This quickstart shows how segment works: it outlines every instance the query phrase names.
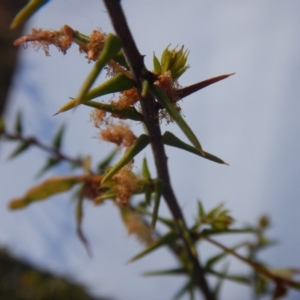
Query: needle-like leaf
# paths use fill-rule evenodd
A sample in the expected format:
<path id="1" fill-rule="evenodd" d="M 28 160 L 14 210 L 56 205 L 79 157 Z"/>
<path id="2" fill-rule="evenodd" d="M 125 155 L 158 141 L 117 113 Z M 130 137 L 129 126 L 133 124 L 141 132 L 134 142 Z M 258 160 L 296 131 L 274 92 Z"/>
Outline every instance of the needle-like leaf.
<path id="1" fill-rule="evenodd" d="M 155 228 L 156 222 L 157 221 L 158 213 L 159 208 L 160 200 L 163 190 L 163 182 L 160 180 L 156 180 L 154 184 L 155 184 L 155 189 L 154 204 L 154 208 L 152 217 L 151 228 L 154 232 Z"/>
<path id="2" fill-rule="evenodd" d="M 58 151 L 61 147 L 63 135 L 65 131 L 66 126 L 64 125 L 66 124 L 62 124 L 60 128 L 58 130 L 52 142 L 53 145 Z"/>
<path id="3" fill-rule="evenodd" d="M 232 74 L 227 74 L 218 76 L 211 78 L 205 80 L 194 84 L 184 88 L 178 90 L 178 92 L 179 100 L 190 95 L 191 94 L 196 92 L 212 84 L 227 78 L 230 76 L 234 75 L 236 73 L 230 73 Z"/>
<path id="4" fill-rule="evenodd" d="M 121 73 L 120 73 L 115 76 L 109 79 L 103 83 L 92 89 L 87 92 L 82 101 L 83 104 L 85 104 L 89 101 L 95 98 L 108 94 L 117 92 L 121 92 L 125 90 L 127 90 L 133 87 L 134 85 L 133 81 L 123 74 Z M 78 100 L 74 98 L 68 102 L 63 105 L 56 114 L 67 111 L 73 108 L 77 105 L 78 105 Z"/>
<path id="5" fill-rule="evenodd" d="M 9 204 L 9 209 L 18 209 L 23 208 L 30 204 L 30 203 L 46 199 L 56 194 L 68 191 L 76 184 L 81 180 L 75 176 L 58 176 L 52 178 L 45 181 L 40 184 L 33 187 L 22 197 L 11 200 Z"/>
<path id="6" fill-rule="evenodd" d="M 171 231 L 161 238 L 153 243 L 148 247 L 144 250 L 130 259 L 129 262 L 133 262 L 145 256 L 146 255 L 151 253 L 162 246 L 164 246 L 174 242 L 177 238 L 177 236 L 175 232 Z"/>
<path id="7" fill-rule="evenodd" d="M 85 80 L 76 98 L 77 104 L 84 102 L 84 98 L 98 76 L 101 71 L 105 66 L 118 52 L 121 48 L 122 47 L 122 43 L 121 39 L 117 36 L 113 34 L 108 34 L 102 51 L 100 54 L 91 71 Z"/>
<path id="8" fill-rule="evenodd" d="M 17 148 L 9 155 L 8 159 L 11 159 L 17 156 L 27 150 L 31 144 L 27 142 L 21 142 Z"/>
<path id="9" fill-rule="evenodd" d="M 164 92 L 161 88 L 155 85 L 151 85 L 149 88 L 150 93 L 154 96 L 167 111 L 174 120 L 185 134 L 187 137 L 199 152 L 203 156 L 205 156 L 204 152 L 196 136 L 188 125 L 170 101 Z"/>
<path id="10" fill-rule="evenodd" d="M 124 156 L 122 158 L 115 166 L 111 168 L 107 174 L 103 177 L 102 184 L 103 184 L 113 177 L 113 176 L 127 164 L 141 151 L 150 143 L 150 138 L 148 135 L 142 134 L 135 142 L 126 152 Z"/>
<path id="11" fill-rule="evenodd" d="M 228 164 L 219 158 L 205 151 L 202 152 L 204 152 L 204 156 L 194 147 L 185 143 L 178 138 L 172 133 L 168 131 L 166 131 L 163 136 L 162 138 L 162 142 L 167 145 L 179 148 L 195 154 L 209 160 L 213 161 L 217 163 L 224 164 L 228 165 Z"/>

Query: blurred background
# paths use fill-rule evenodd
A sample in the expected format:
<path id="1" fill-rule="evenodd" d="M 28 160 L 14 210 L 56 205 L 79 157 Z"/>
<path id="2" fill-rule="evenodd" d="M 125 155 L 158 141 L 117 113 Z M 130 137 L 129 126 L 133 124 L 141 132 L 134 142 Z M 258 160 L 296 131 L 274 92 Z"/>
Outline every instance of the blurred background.
<path id="1" fill-rule="evenodd" d="M 180 84 L 186 86 L 213 76 L 235 72 L 235 75 L 186 98 L 180 104 L 186 120 L 197 135 L 204 149 L 226 161 L 230 166 L 216 164 L 176 149 L 167 149 L 172 182 L 186 219 L 191 225 L 197 213 L 197 199 L 203 201 L 204 207 L 210 209 L 223 202 L 240 226 L 256 222 L 262 214 L 270 216 L 272 227 L 268 235 L 279 242 L 277 246 L 266 250 L 261 257 L 273 266 L 299 268 L 300 233 L 299 228 L 300 160 L 299 156 L 300 66 L 300 3 L 295 1 L 225 1 L 221 2 L 168 0 L 162 1 L 122 1 L 122 2 L 132 33 L 149 69 L 151 70 L 153 50 L 158 57 L 166 46 L 184 45 L 190 50 L 189 61 L 191 68 L 181 77 Z M 35 147 L 10 162 L 7 158 L 18 144 L 0 142 L 0 157 L 1 207 L 0 214 L 0 244 L 7 247 L 15 255 L 38 267 L 85 284 L 92 295 L 104 295 L 114 299 L 171 299 L 185 280 L 179 277 L 141 277 L 142 272 L 175 267 L 177 262 L 164 248 L 132 264 L 126 262 L 143 248 L 134 237 L 129 236 L 116 208 L 109 202 L 97 207 L 89 203 L 85 204 L 83 228 L 92 248 L 93 258 L 89 258 L 77 235 L 71 194 L 63 194 L 19 211 L 8 211 L 7 204 L 10 199 L 23 195 L 29 187 L 54 174 L 69 174 L 68 165 L 61 165 L 37 179 L 35 176 L 45 162 L 47 155 Z M 12 128 L 17 111 L 23 111 L 25 135 L 35 135 L 45 143 L 49 143 L 63 122 L 68 125 L 62 151 L 72 156 L 92 155 L 94 165 L 112 150 L 111 146 L 100 141 L 97 131 L 90 121 L 90 108 L 84 106 L 56 116 L 52 115 L 71 97 L 77 93 L 91 66 L 75 44 L 64 57 L 55 47 L 50 48 L 50 57 L 46 57 L 42 50 L 36 52 L 31 46 L 18 48 L 19 61 L 13 79 L 5 112 L 6 125 Z M 66 24 L 87 35 L 99 27 L 106 32 L 114 31 L 102 1 L 61 0 L 48 2 L 23 28 L 23 34 L 30 33 L 32 27 L 57 30 Z M 221 299 L 252 299 L 253 295 L 243 286 L 225 282 Z M 203 260 L 219 250 L 201 243 L 199 250 Z M 143 157 L 153 160 L 149 149 L 135 161 L 135 171 L 139 171 Z M 176 126 L 163 124 L 161 129 L 172 131 L 180 138 L 186 139 Z M 232 260 L 231 269 L 246 272 L 251 270 Z M 290 292 L 286 298 L 290 300 L 299 299 L 299 292 Z M 132 128 L 136 134 L 142 133 L 139 124 L 132 122 Z M 222 238 L 228 245 L 244 238 Z M 171 216 L 163 203 L 159 212 L 164 216 Z M 155 171 L 152 162 L 150 168 L 154 177 Z"/>

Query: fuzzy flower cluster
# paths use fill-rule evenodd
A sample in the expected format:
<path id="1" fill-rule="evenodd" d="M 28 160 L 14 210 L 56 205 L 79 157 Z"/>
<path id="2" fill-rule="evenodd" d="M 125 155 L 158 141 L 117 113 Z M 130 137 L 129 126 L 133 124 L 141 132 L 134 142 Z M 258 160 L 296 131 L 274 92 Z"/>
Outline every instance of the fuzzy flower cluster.
<path id="1" fill-rule="evenodd" d="M 166 71 L 166 72 L 158 76 L 158 80 L 154 83 L 158 86 L 165 92 L 169 99 L 177 110 L 179 112 L 181 111 L 181 107 L 180 107 L 178 102 L 179 98 L 177 90 L 178 91 L 180 87 L 180 86 L 177 80 L 172 77 L 172 73 L 170 71 Z M 173 122 L 173 120 L 170 115 L 169 115 L 165 109 L 161 109 L 159 112 L 159 118 L 160 120 L 164 120 L 168 123 Z"/>
<path id="2" fill-rule="evenodd" d="M 117 192 L 117 197 L 116 199 L 117 203 L 123 206 L 128 206 L 130 198 L 135 190 L 137 190 L 138 186 L 137 178 L 131 170 L 132 170 L 132 162 L 131 162 L 121 169 L 118 173 L 113 176 L 113 180 L 117 183 L 115 187 Z"/>
<path id="3" fill-rule="evenodd" d="M 80 33 L 65 24 L 60 30 L 56 31 L 52 30 L 32 29 L 32 33 L 15 40 L 14 45 L 26 45 L 30 41 L 35 49 L 42 49 L 48 57 L 49 55 L 49 45 L 55 45 L 64 55 L 74 42 L 79 46 L 79 51 L 86 54 L 87 61 L 95 61 L 98 57 L 104 46 L 107 35 L 100 30 L 95 30 L 88 36 Z M 178 78 L 190 67 L 186 64 L 188 56 L 188 50 L 185 50 L 183 46 L 179 49 L 175 48 L 170 50 L 168 45 L 163 52 L 160 60 L 154 55 L 153 59 L 154 67 L 154 72 L 157 76 L 157 80 L 155 84 L 162 88 L 177 110 L 180 111 L 181 109 L 178 104 L 178 90 L 181 88 L 178 82 Z M 135 88 L 121 92 L 118 99 L 111 101 L 111 104 L 119 108 L 124 108 L 135 105 L 138 101 L 138 94 Z M 115 60 L 110 60 L 105 68 L 107 72 L 107 76 L 114 76 L 120 72 L 129 76 L 129 70 L 126 70 L 124 66 Z M 160 120 L 166 120 L 168 124 L 172 119 L 164 109 L 161 109 L 159 115 Z"/>
<path id="4" fill-rule="evenodd" d="M 106 34 L 98 30 L 94 30 L 89 39 L 87 36 L 86 39 L 90 42 L 85 43 L 79 39 L 78 35 L 79 33 L 67 25 L 64 25 L 61 29 L 57 31 L 51 30 L 45 30 L 38 28 L 33 28 L 31 34 L 23 36 L 15 41 L 14 44 L 15 45 L 27 44 L 27 42 L 31 42 L 32 46 L 38 51 L 41 47 L 47 56 L 50 56 L 49 50 L 49 46 L 52 45 L 56 46 L 58 50 L 65 54 L 72 44 L 74 42 L 78 44 L 80 52 L 86 52 L 88 60 L 95 60 L 99 54 L 103 47 L 106 38 Z M 80 38 L 83 39 L 83 37 Z"/>
<path id="5" fill-rule="evenodd" d="M 87 61 L 96 61 L 104 47 L 107 35 L 100 30 L 94 30 L 89 37 L 82 34 L 65 24 L 60 30 L 56 31 L 52 30 L 32 29 L 32 33 L 24 36 L 15 41 L 14 45 L 26 45 L 30 41 L 35 49 L 42 49 L 48 57 L 49 55 L 49 46 L 54 44 L 64 55 L 74 42 L 79 46 L 79 51 L 86 54 Z M 165 93 L 170 101 L 179 112 L 181 110 L 178 104 L 179 96 L 177 91 L 181 88 L 178 83 L 178 79 L 189 67 L 186 63 L 189 52 L 182 47 L 179 49 L 175 48 L 170 50 L 168 46 L 163 52 L 160 61 L 154 56 L 153 60 L 154 64 L 154 73 L 157 79 L 154 84 L 160 87 Z M 127 148 L 133 145 L 137 138 L 124 121 L 114 121 L 116 118 L 121 119 L 120 115 L 112 113 L 108 113 L 100 109 L 94 109 L 91 113 L 91 119 L 96 127 L 100 129 L 99 136 L 102 140 L 116 144 L 119 148 L 123 147 Z M 132 163 L 130 163 L 113 176 L 113 181 L 117 182 L 116 188 L 117 192 L 117 202 L 122 205 L 127 205 L 130 197 L 137 187 L 137 180 L 131 171 Z M 118 110 L 134 108 L 138 102 L 139 98 L 136 88 L 132 88 L 119 92 L 118 98 L 110 100 L 110 105 Z M 111 77 L 121 73 L 128 78 L 132 78 L 128 69 L 126 61 L 120 54 L 108 62 L 106 67 L 107 75 Z M 162 106 L 158 116 L 161 120 L 165 119 L 168 123 L 173 120 Z M 97 189 L 95 184 L 88 187 L 86 191 L 90 198 L 95 194 Z"/>
<path id="6" fill-rule="evenodd" d="M 139 98 L 136 88 L 131 88 L 133 89 L 129 89 L 122 92 L 120 92 L 119 97 L 117 100 L 111 100 L 111 104 L 115 106 L 116 107 L 121 108 L 119 109 L 130 107 L 128 106 L 133 106 L 138 102 Z"/>
<path id="7" fill-rule="evenodd" d="M 106 118 L 106 112 L 102 110 L 98 109 L 94 109 L 91 114 L 91 118 L 93 121 L 96 127 L 106 127 L 100 130 L 100 136 L 102 140 L 116 144 L 119 147 L 130 147 L 134 143 L 137 138 L 130 129 L 128 125 L 121 121 L 117 124 L 112 121 L 108 118 Z M 131 162 L 121 169 L 118 173 L 114 175 L 112 179 L 114 183 L 113 188 L 116 192 L 116 202 L 120 205 L 125 207 L 128 206 L 130 198 L 134 192 L 138 187 L 138 182 L 136 176 L 131 172 L 133 162 Z"/>
<path id="8" fill-rule="evenodd" d="M 90 117 L 96 127 L 101 129 L 99 137 L 105 141 L 110 142 L 115 144 L 119 147 L 123 146 L 124 147 L 130 147 L 134 143 L 137 138 L 134 134 L 130 129 L 128 125 L 122 121 L 117 122 L 119 123 L 114 123 L 111 119 L 106 117 L 107 113 L 103 110 L 99 109 L 94 109 L 91 113 Z M 101 128 L 104 126 L 106 128 Z"/>
<path id="9" fill-rule="evenodd" d="M 130 210 L 130 208 L 122 208 L 121 211 L 122 218 L 130 235 L 135 235 L 140 242 L 146 245 L 150 245 L 155 239 L 154 239 L 152 230 L 149 227 L 142 219 L 140 215 L 134 211 Z"/>
<path id="10" fill-rule="evenodd" d="M 154 74 L 158 75 L 158 80 L 154 83 L 158 86 L 164 91 L 170 101 L 174 106 L 179 113 L 181 109 L 178 103 L 180 99 L 178 92 L 181 87 L 178 82 L 178 78 L 190 67 L 186 64 L 189 52 L 185 50 L 183 45 L 178 51 L 177 47 L 170 50 L 168 45 L 163 52 L 160 61 L 154 54 L 153 56 Z M 165 109 L 161 109 L 159 113 L 159 120 L 166 120 L 167 124 L 174 121 Z"/>

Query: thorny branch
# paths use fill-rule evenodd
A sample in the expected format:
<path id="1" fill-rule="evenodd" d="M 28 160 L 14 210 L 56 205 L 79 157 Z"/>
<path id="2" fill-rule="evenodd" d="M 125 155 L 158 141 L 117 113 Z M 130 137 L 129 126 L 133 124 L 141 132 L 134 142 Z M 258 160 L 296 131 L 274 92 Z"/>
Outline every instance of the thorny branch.
<path id="1" fill-rule="evenodd" d="M 140 102 L 146 127 L 149 135 L 151 139 L 151 143 L 157 171 L 159 179 L 163 180 L 163 195 L 175 221 L 178 233 L 183 241 L 185 246 L 188 257 L 192 266 L 192 275 L 194 280 L 194 284 L 201 290 L 207 300 L 212 300 L 216 298 L 210 289 L 204 275 L 204 271 L 196 255 L 192 250 L 189 244 L 188 237 L 186 235 L 187 229 L 185 221 L 172 187 L 171 185 L 167 162 L 167 158 L 163 144 L 161 142 L 161 132 L 158 119 L 156 116 L 157 110 L 154 98 L 148 94 L 146 97 L 141 97 L 141 81 L 145 78 L 151 78 L 151 74 L 146 68 L 143 61 L 143 57 L 139 52 L 130 31 L 119 0 L 104 0 L 107 9 L 116 32 L 123 41 L 123 50 L 130 66 L 139 91 Z"/>

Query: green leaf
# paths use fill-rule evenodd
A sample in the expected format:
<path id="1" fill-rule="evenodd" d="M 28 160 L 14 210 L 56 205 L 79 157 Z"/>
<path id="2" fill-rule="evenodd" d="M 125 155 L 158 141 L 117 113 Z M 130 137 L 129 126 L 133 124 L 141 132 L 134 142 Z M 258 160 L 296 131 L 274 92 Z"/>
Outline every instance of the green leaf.
<path id="1" fill-rule="evenodd" d="M 161 74 L 165 73 L 169 68 L 170 63 L 172 56 L 172 54 L 170 50 L 169 49 L 169 45 L 163 52 L 161 58 L 161 65 L 162 71 L 161 69 Z"/>
<path id="2" fill-rule="evenodd" d="M 147 179 L 151 179 L 151 175 L 149 170 L 148 165 L 146 158 L 143 159 L 142 168 L 142 173 L 143 177 Z"/>
<path id="3" fill-rule="evenodd" d="M 193 286 L 192 282 L 190 280 L 185 283 L 187 284 L 184 284 L 182 288 L 177 292 L 173 298 L 175 299 L 179 299 L 186 293 L 188 293 Z"/>
<path id="4" fill-rule="evenodd" d="M 17 148 L 9 155 L 8 159 L 11 159 L 17 156 L 28 149 L 31 144 L 27 142 L 21 142 Z"/>
<path id="5" fill-rule="evenodd" d="M 190 67 L 186 64 L 189 52 L 188 50 L 184 50 L 184 46 L 182 46 L 178 51 L 177 49 L 177 45 L 174 49 L 170 50 L 169 51 L 169 46 L 163 51 L 161 59 L 160 70 L 159 67 L 158 62 L 157 62 L 154 57 L 154 64 L 155 70 L 159 71 L 159 73 L 154 72 L 157 74 L 162 74 L 168 71 L 170 72 L 173 79 L 177 79 Z M 158 65 L 157 67 L 155 66 Z"/>
<path id="6" fill-rule="evenodd" d="M 159 207 L 160 201 L 161 196 L 163 192 L 163 183 L 160 179 L 156 180 L 154 184 L 155 186 L 155 191 L 154 204 L 154 208 L 152 217 L 151 228 L 154 232 L 155 229 L 156 222 L 157 220 Z"/>
<path id="7" fill-rule="evenodd" d="M 145 191 L 145 201 L 147 205 L 150 205 L 152 193 L 152 189 L 150 188 L 146 188 Z"/>
<path id="8" fill-rule="evenodd" d="M 84 201 L 83 192 L 84 186 L 83 186 L 79 194 L 75 211 L 76 220 L 77 234 L 80 240 L 83 244 L 90 258 L 92 255 L 89 243 L 82 230 L 83 211 L 83 199 Z"/>
<path id="9" fill-rule="evenodd" d="M 193 239 L 192 239 L 189 231 L 181 218 L 180 220 L 179 218 L 178 223 L 178 224 L 186 241 L 187 242 L 191 252 L 194 256 L 194 257 L 198 257 L 198 254 L 196 249 L 194 243 Z"/>
<path id="10" fill-rule="evenodd" d="M 226 274 L 224 277 L 224 274 L 218 272 L 211 269 L 205 269 L 205 273 L 206 272 L 213 275 L 218 276 L 216 277 L 221 277 L 228 280 L 234 281 L 238 283 L 250 285 L 252 284 L 252 280 L 247 276 L 242 275 L 238 275 Z"/>
<path id="11" fill-rule="evenodd" d="M 80 46 L 89 44 L 91 40 L 92 39 L 88 36 L 79 32 L 80 31 L 74 31 L 73 42 L 79 45 Z"/>
<path id="12" fill-rule="evenodd" d="M 142 97 L 146 97 L 147 93 L 148 93 L 149 85 L 149 81 L 147 80 L 143 80 L 142 83 L 142 88 L 141 95 Z"/>
<path id="13" fill-rule="evenodd" d="M 217 216 L 220 212 L 224 205 L 222 202 L 221 204 L 217 205 L 217 206 L 207 213 L 206 218 L 212 218 L 216 217 L 216 214 Z"/>
<path id="14" fill-rule="evenodd" d="M 122 73 L 120 73 L 109 79 L 103 83 L 92 89 L 87 92 L 82 101 L 82 103 L 88 102 L 89 101 L 93 99 L 107 94 L 119 92 L 130 89 L 134 86 L 134 82 Z M 70 101 L 64 104 L 59 110 L 56 114 L 67 111 L 73 108 L 77 105 L 78 105 L 78 100 L 74 98 Z"/>
<path id="15" fill-rule="evenodd" d="M 85 80 L 76 98 L 77 104 L 79 104 L 85 101 L 85 98 L 90 88 L 91 87 L 101 71 L 105 66 L 118 52 L 121 49 L 122 45 L 122 40 L 117 36 L 113 34 L 108 34 L 105 41 L 103 49 L 100 54 L 91 71 Z"/>
<path id="16" fill-rule="evenodd" d="M 220 164 L 224 164 L 228 165 L 228 164 L 219 158 L 207 152 L 203 151 L 204 152 L 204 156 L 194 147 L 185 143 L 178 138 L 172 133 L 168 131 L 166 131 L 162 137 L 162 142 L 167 145 L 181 149 L 182 149 L 207 159 Z"/>
<path id="17" fill-rule="evenodd" d="M 103 171 L 108 167 L 111 162 L 115 157 L 118 152 L 118 148 L 115 149 L 104 159 L 98 164 L 98 169 L 100 173 L 101 175 Z"/>
<path id="18" fill-rule="evenodd" d="M 214 291 L 214 293 L 217 300 L 219 297 L 221 288 L 225 278 L 226 278 L 229 266 L 228 262 L 227 264 L 226 262 L 220 274 L 219 279 L 216 284 Z"/>
<path id="19" fill-rule="evenodd" d="M 175 229 L 174 222 L 172 219 L 168 219 L 161 217 L 158 216 L 157 220 L 159 221 L 166 226 L 171 230 L 174 230 Z M 149 215 L 147 216 L 152 216 L 152 213 L 151 213 L 145 209 L 141 207 L 136 207 L 136 210 L 142 214 Z"/>
<path id="20" fill-rule="evenodd" d="M 62 176 L 58 176 L 47 180 L 38 185 L 35 186 L 28 190 L 26 194 L 22 197 L 11 200 L 9 204 L 9 209 L 18 209 L 23 208 L 32 203 L 38 201 L 43 200 L 52 196 L 69 190 L 76 184 L 81 180 L 75 176 L 68 176 L 64 177 Z"/>
<path id="21" fill-rule="evenodd" d="M 132 146 L 128 148 L 125 154 L 119 162 L 113 167 L 110 170 L 104 177 L 102 181 L 102 184 L 106 182 L 110 179 L 127 164 L 140 152 L 150 143 L 150 138 L 148 135 L 142 134 L 135 142 Z"/>
<path id="22" fill-rule="evenodd" d="M 190 68 L 189 66 L 186 66 L 182 68 L 177 70 L 175 74 L 174 72 L 173 78 L 177 78 L 176 79 L 180 77 L 182 74 L 183 76 L 183 72 L 184 74 L 186 70 Z"/>
<path id="23" fill-rule="evenodd" d="M 148 247 L 144 250 L 138 254 L 131 258 L 129 262 L 133 262 L 151 253 L 161 247 L 173 243 L 177 238 L 177 236 L 175 232 L 171 231 L 161 238 L 153 243 Z"/>
<path id="24" fill-rule="evenodd" d="M 256 230 L 252 228 L 236 229 L 218 229 L 215 228 L 211 229 L 204 229 L 194 237 L 197 239 L 199 239 L 204 236 L 218 235 L 223 234 L 237 234 L 252 233 L 256 233 Z"/>
<path id="25" fill-rule="evenodd" d="M 0 134 L 2 134 L 5 130 L 5 126 L 6 128 L 4 118 L 0 116 Z"/>
<path id="26" fill-rule="evenodd" d="M 125 57 L 122 50 L 120 50 L 113 58 L 117 63 L 118 61 L 118 64 L 122 66 L 126 69 L 129 70 L 129 67 Z"/>
<path id="27" fill-rule="evenodd" d="M 14 29 L 18 27 L 24 23 L 26 21 L 41 7 L 49 1 L 50 0 L 31 0 L 15 17 L 10 26 L 10 29 Z"/>
<path id="28" fill-rule="evenodd" d="M 14 129 L 15 127 L 15 131 L 19 134 L 22 134 L 23 129 L 22 122 L 22 112 L 20 111 L 18 111 L 16 119 Z"/>
<path id="29" fill-rule="evenodd" d="M 85 97 L 84 96 L 84 101 L 88 101 L 101 96 L 112 93 L 121 92 L 130 89 L 134 87 L 134 81 L 123 74 L 119 73 L 98 86 L 88 91 Z"/>
<path id="30" fill-rule="evenodd" d="M 149 180 L 151 180 L 151 175 L 149 170 L 148 165 L 146 158 L 143 159 L 142 168 L 142 173 L 143 177 Z M 153 192 L 152 188 L 146 186 L 145 189 L 145 200 L 148 206 L 149 204 L 150 206 L 152 192 Z"/>
<path id="31" fill-rule="evenodd" d="M 93 101 L 89 101 L 89 102 L 84 103 L 84 105 L 92 107 L 106 111 L 114 114 L 119 116 L 119 118 L 124 119 L 129 119 L 137 121 L 142 121 L 143 119 L 142 115 L 133 107 L 120 108 L 113 105 L 107 104 L 102 103 Z"/>
<path id="32" fill-rule="evenodd" d="M 98 205 L 102 203 L 106 200 L 111 199 L 115 199 L 117 195 L 115 191 L 109 191 L 105 192 L 101 194 L 95 198 L 94 197 L 93 203 L 96 205 Z"/>
<path id="33" fill-rule="evenodd" d="M 178 268 L 174 269 L 165 270 L 153 271 L 145 272 L 144 271 L 143 276 L 152 276 L 169 275 L 185 275 L 187 274 L 187 270 L 184 268 Z"/>
<path id="34" fill-rule="evenodd" d="M 190 300 L 194 300 L 195 298 L 194 292 L 194 288 L 192 284 L 191 283 L 189 290 Z"/>
<path id="35" fill-rule="evenodd" d="M 47 161 L 44 167 L 38 172 L 36 176 L 37 178 L 41 176 L 47 171 L 56 165 L 61 162 L 61 160 L 56 158 L 50 157 Z"/>
<path id="36" fill-rule="evenodd" d="M 83 191 L 84 187 L 81 187 L 81 189 L 78 194 L 78 197 L 75 212 L 75 216 L 76 220 L 77 230 L 81 231 L 81 227 L 83 216 Z"/>
<path id="37" fill-rule="evenodd" d="M 172 103 L 170 101 L 164 92 L 160 87 L 154 85 L 150 85 L 149 89 L 151 93 L 163 106 L 178 125 L 202 156 L 206 156 L 205 155 L 199 142 L 197 138 L 193 132 L 176 109 Z"/>
<path id="38" fill-rule="evenodd" d="M 205 212 L 202 204 L 201 201 L 198 201 L 198 217 L 199 215 L 200 219 L 203 219 L 204 215 L 205 217 Z"/>
<path id="39" fill-rule="evenodd" d="M 264 295 L 271 294 L 272 292 L 270 288 L 268 280 L 264 277 L 258 274 L 254 277 L 254 281 L 255 280 L 252 284 L 254 292 L 255 295 L 257 299 Z M 273 297 L 272 300 L 276 299 L 278 298 Z"/>
<path id="40" fill-rule="evenodd" d="M 158 59 L 155 54 L 154 52 L 153 54 L 153 58 L 154 72 L 156 75 L 160 75 L 161 73 L 161 65 Z"/>
<path id="41" fill-rule="evenodd" d="M 174 64 L 172 67 L 172 77 L 175 79 L 179 78 L 189 67 L 186 63 L 188 58 L 189 51 L 188 50 L 182 51 L 184 50 L 184 46 L 182 46 L 182 47 L 178 53 L 177 51 L 178 55 Z"/>
<path id="42" fill-rule="evenodd" d="M 52 142 L 52 145 L 58 150 L 60 150 L 62 142 L 62 138 L 65 131 L 66 126 L 64 125 L 66 124 L 62 124 L 55 136 Z"/>

